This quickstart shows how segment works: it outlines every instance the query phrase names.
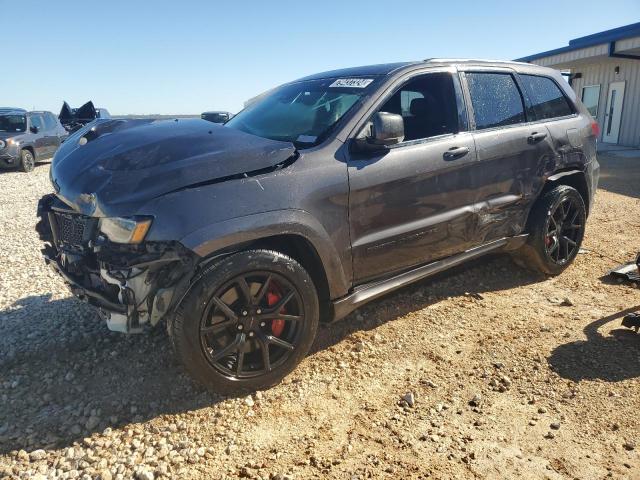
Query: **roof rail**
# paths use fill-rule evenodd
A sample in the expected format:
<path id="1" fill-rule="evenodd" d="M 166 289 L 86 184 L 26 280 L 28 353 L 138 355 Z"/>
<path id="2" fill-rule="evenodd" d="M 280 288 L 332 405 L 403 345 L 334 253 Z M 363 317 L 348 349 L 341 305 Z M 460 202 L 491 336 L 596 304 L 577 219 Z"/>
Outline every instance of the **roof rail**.
<path id="1" fill-rule="evenodd" d="M 424 60 L 424 62 L 431 63 L 492 63 L 515 64 L 521 64 L 524 62 L 520 62 L 509 60 L 480 59 L 466 58 L 429 58 Z"/>

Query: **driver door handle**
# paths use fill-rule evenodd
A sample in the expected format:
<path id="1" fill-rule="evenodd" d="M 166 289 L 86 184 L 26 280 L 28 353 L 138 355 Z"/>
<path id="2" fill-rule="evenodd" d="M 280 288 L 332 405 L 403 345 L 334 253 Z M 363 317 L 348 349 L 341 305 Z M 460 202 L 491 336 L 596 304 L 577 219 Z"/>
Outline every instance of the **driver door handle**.
<path id="1" fill-rule="evenodd" d="M 527 139 L 528 143 L 533 144 L 538 142 L 546 138 L 548 134 L 541 132 L 533 132 Z"/>
<path id="2" fill-rule="evenodd" d="M 452 147 L 443 154 L 444 159 L 447 160 L 451 160 L 455 159 L 460 158 L 466 155 L 471 151 L 468 147 Z"/>

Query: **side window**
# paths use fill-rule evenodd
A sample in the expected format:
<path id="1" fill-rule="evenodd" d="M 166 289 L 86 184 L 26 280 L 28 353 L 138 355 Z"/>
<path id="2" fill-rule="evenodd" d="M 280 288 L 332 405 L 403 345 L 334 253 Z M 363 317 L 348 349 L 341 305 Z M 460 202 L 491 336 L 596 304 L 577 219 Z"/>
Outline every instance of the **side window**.
<path id="1" fill-rule="evenodd" d="M 52 113 L 45 113 L 44 116 L 44 120 L 45 128 L 48 130 L 54 130 L 56 127 L 56 120 Z"/>
<path id="2" fill-rule="evenodd" d="M 431 73 L 414 78 L 407 82 L 386 101 L 379 111 L 398 114 L 403 117 L 405 130 L 405 141 L 417 140 L 445 134 L 457 133 L 459 129 L 458 110 L 453 79 L 450 73 Z"/>
<path id="3" fill-rule="evenodd" d="M 526 90 L 531 101 L 531 109 L 532 117 L 538 120 L 560 117 L 573 114 L 573 111 L 567 100 L 560 89 L 552 79 L 546 77 L 531 75 L 520 75 L 521 80 Z"/>
<path id="4" fill-rule="evenodd" d="M 475 116 L 477 130 L 521 123 L 525 121 L 524 109 L 520 92 L 512 75 L 505 73 L 467 73 L 466 75 Z"/>
<path id="5" fill-rule="evenodd" d="M 34 126 L 38 128 L 39 131 L 42 131 L 44 128 L 44 124 L 43 120 L 42 115 L 38 114 L 35 114 L 30 116 L 30 126 Z"/>

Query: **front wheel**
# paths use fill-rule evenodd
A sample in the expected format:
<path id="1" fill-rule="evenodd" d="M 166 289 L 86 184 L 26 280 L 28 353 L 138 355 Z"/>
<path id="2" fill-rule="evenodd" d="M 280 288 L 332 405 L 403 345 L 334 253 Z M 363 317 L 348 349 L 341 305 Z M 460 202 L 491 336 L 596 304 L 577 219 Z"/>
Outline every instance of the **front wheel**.
<path id="1" fill-rule="evenodd" d="M 584 200 L 577 190 L 567 185 L 560 185 L 546 193 L 538 200 L 531 211 L 528 228 L 529 236 L 526 244 L 516 254 L 516 260 L 520 260 L 528 268 L 550 275 L 558 275 L 572 263 L 579 251 L 584 235 L 586 220 L 586 210 Z"/>
<path id="2" fill-rule="evenodd" d="M 319 315 L 318 297 L 311 277 L 298 262 L 278 252 L 263 250 L 252 250 L 231 255 L 207 268 L 197 279 L 171 319 L 168 328 L 175 351 L 189 373 L 201 384 L 213 391 L 224 394 L 245 393 L 271 387 L 293 370 L 309 351 L 317 330 Z"/>
<path id="3" fill-rule="evenodd" d="M 33 171 L 35 164 L 35 160 L 33 154 L 30 150 L 25 149 L 21 151 L 20 162 L 20 167 L 23 172 L 29 172 Z"/>

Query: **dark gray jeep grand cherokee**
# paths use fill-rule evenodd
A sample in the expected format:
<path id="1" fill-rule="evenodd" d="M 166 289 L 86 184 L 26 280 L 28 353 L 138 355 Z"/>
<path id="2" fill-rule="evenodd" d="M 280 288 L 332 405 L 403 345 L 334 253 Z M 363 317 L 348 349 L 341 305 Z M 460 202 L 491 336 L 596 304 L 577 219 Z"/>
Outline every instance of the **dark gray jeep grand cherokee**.
<path id="1" fill-rule="evenodd" d="M 202 120 L 148 121 L 99 120 L 75 133 L 61 146 L 52 163 L 51 180 L 55 193 L 40 200 L 38 230 L 44 243 L 45 260 L 66 280 L 74 294 L 97 307 L 110 329 L 130 333 L 166 319 L 172 344 L 191 375 L 210 388 L 225 393 L 265 388 L 281 380 L 309 351 L 319 322 L 339 319 L 367 301 L 407 284 L 490 252 L 507 251 L 531 268 L 551 275 L 560 273 L 572 262 L 580 248 L 599 173 L 596 151 L 597 125 L 558 72 L 527 64 L 465 60 L 432 60 L 371 66 L 321 73 L 281 86 L 221 126 Z"/>

